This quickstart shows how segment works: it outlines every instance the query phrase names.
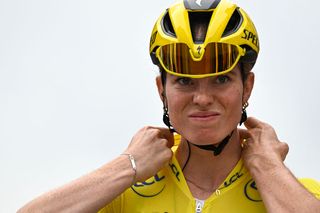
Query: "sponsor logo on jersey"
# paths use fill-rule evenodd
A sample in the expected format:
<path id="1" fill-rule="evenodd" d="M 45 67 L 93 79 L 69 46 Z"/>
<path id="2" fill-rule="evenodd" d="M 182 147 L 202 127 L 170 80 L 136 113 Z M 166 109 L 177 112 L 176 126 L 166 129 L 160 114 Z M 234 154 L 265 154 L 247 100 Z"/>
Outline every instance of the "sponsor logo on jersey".
<path id="1" fill-rule="evenodd" d="M 262 200 L 258 191 L 256 185 L 255 181 L 251 179 L 252 180 L 249 180 L 246 184 L 244 188 L 244 193 L 248 200 L 249 199 L 250 201 L 257 202 L 261 202 Z"/>
<path id="2" fill-rule="evenodd" d="M 228 187 L 235 182 L 241 177 L 243 176 L 243 173 L 239 172 L 235 173 L 231 178 L 230 176 L 230 179 L 224 182 L 224 187 Z"/>
<path id="3" fill-rule="evenodd" d="M 131 188 L 133 191 L 135 193 L 140 196 L 145 197 L 154 197 L 158 195 L 164 190 L 165 186 L 165 181 L 162 180 L 165 179 L 165 176 L 161 176 L 160 174 L 156 174 L 155 176 L 143 182 L 139 182 L 133 185 Z M 149 187 L 149 186 L 153 186 L 154 187 Z"/>
<path id="4" fill-rule="evenodd" d="M 173 173 L 179 182 L 180 182 L 180 178 L 179 177 L 180 173 L 178 169 L 175 164 L 171 163 L 173 164 L 169 164 L 170 167 Z"/>

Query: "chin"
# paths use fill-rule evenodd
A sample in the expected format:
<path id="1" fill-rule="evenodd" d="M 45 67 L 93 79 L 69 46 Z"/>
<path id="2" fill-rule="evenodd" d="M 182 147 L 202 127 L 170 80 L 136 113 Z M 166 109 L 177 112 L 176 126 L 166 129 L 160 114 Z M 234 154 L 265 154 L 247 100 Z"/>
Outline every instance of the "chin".
<path id="1" fill-rule="evenodd" d="M 226 136 L 227 135 L 217 134 L 212 131 L 212 129 L 208 130 L 203 130 L 203 129 L 199 131 L 192 131 L 194 132 L 190 134 L 190 132 L 186 134 L 183 135 L 183 137 L 187 139 L 190 142 L 194 144 L 200 145 L 217 144 L 221 142 Z"/>
<path id="2" fill-rule="evenodd" d="M 199 145 L 217 144 L 221 142 L 227 136 L 231 133 L 233 128 L 232 127 L 230 131 L 229 128 L 206 127 L 191 127 L 189 128 L 183 129 L 181 132 L 183 137 L 190 141 L 192 143 Z"/>
<path id="3" fill-rule="evenodd" d="M 223 137 L 222 139 L 218 138 L 220 139 L 216 138 L 200 138 L 190 141 L 191 142 L 198 145 L 209 145 L 214 144 L 212 145 L 218 144 L 225 138 Z"/>

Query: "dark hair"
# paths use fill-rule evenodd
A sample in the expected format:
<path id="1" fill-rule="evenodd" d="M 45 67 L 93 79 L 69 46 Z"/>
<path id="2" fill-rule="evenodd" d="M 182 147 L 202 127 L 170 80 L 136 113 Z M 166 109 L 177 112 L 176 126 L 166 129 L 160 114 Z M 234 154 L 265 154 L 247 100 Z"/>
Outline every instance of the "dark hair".
<path id="1" fill-rule="evenodd" d="M 243 63 L 240 62 L 239 64 L 240 70 L 241 75 L 243 83 L 247 80 L 248 75 L 252 68 L 252 65 L 251 64 Z"/>

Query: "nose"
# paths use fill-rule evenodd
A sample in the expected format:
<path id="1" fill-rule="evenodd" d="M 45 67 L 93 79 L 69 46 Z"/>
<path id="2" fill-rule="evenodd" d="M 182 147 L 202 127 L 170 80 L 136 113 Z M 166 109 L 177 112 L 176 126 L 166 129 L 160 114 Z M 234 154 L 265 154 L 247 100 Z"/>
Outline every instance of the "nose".
<path id="1" fill-rule="evenodd" d="M 206 107 L 211 105 L 214 101 L 214 97 L 212 93 L 209 88 L 208 84 L 204 83 L 202 84 L 200 83 L 197 87 L 195 91 L 194 90 L 193 100 L 194 104 L 195 104 L 201 107 Z"/>

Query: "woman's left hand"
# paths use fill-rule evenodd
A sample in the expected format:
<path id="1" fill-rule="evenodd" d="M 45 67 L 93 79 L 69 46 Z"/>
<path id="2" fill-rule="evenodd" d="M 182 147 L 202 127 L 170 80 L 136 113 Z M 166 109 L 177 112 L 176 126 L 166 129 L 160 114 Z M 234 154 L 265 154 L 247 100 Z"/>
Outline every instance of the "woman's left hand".
<path id="1" fill-rule="evenodd" d="M 257 119 L 250 117 L 245 123 L 246 129 L 239 129 L 240 136 L 243 148 L 242 157 L 245 165 L 256 184 L 257 188 L 266 208 L 267 212 L 284 212 L 297 213 L 304 212 L 313 213 L 320 212 L 320 203 L 313 194 L 310 193 L 295 177 L 283 162 L 285 159 L 289 149 L 287 144 L 279 140 L 274 130 L 270 125 L 260 121 Z"/>
<path id="2" fill-rule="evenodd" d="M 279 140 L 273 127 L 268 124 L 258 120 L 258 119 L 251 117 L 250 116 L 244 124 L 247 129 L 239 129 L 239 131 L 243 149 L 242 155 L 245 164 L 248 169 L 253 173 L 256 168 L 260 171 L 264 171 L 278 167 L 279 165 L 282 166 L 288 152 L 289 148 L 287 144 Z"/>

